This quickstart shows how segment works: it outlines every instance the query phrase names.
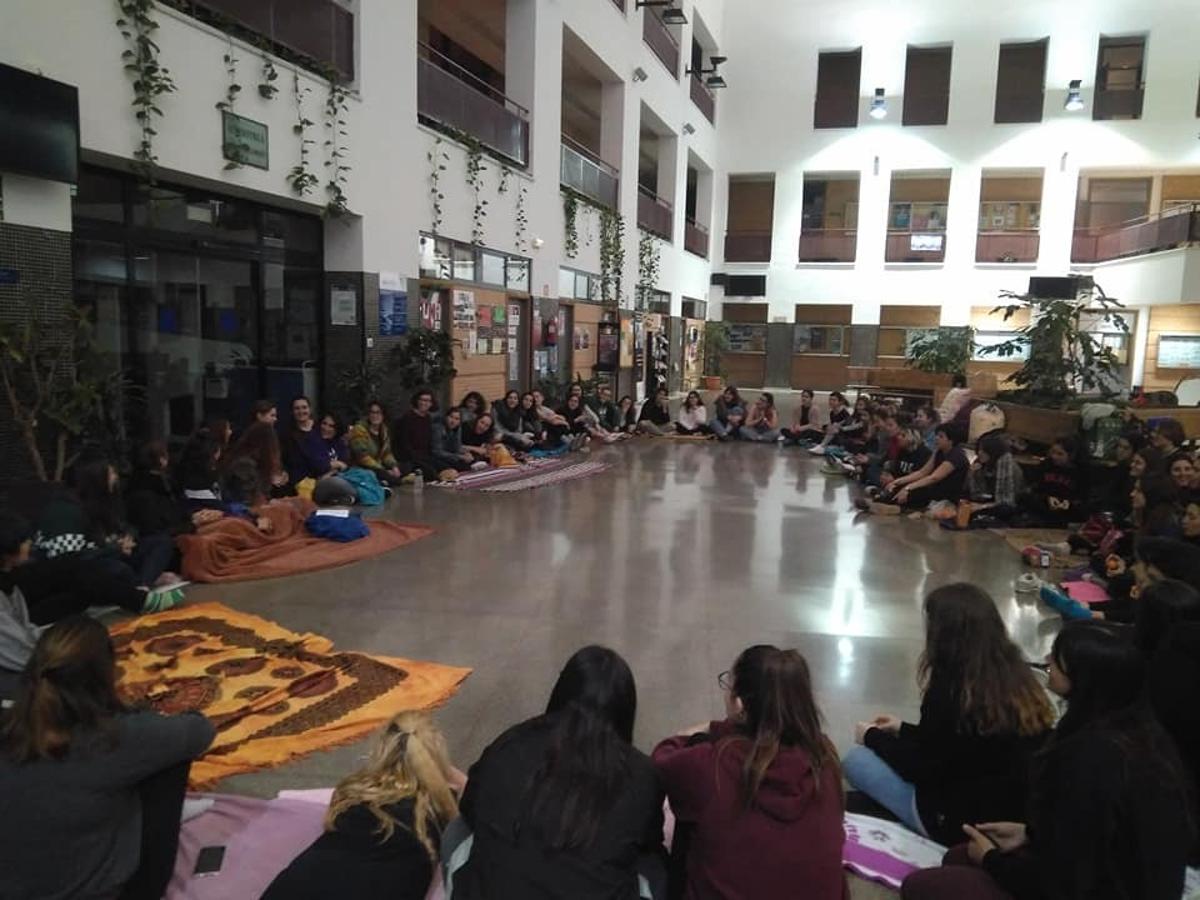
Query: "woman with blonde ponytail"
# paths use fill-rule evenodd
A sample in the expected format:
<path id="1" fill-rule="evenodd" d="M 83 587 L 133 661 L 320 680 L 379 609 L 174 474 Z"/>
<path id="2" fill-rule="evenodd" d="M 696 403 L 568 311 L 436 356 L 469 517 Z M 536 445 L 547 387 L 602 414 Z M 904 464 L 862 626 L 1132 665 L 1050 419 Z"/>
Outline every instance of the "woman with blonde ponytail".
<path id="1" fill-rule="evenodd" d="M 758 644 L 741 652 L 731 669 L 717 677 L 725 696 L 727 717 L 660 742 L 651 756 L 677 821 L 671 859 L 672 896 L 693 900 L 776 900 L 842 900 L 849 897 L 842 869 L 843 829 L 843 796 L 836 750 L 822 730 L 807 663 L 799 652 Z"/>
<path id="2" fill-rule="evenodd" d="M 381 897 L 391 900 L 422 900 L 429 889 L 444 827 L 459 814 L 456 793 L 463 785 L 463 775 L 450 764 L 444 737 L 426 713 L 404 712 L 393 718 L 380 734 L 364 766 L 343 780 L 334 791 L 325 821 L 325 832 L 275 879 L 261 900 L 298 900 L 336 897 L 340 900 L 368 900 Z"/>
<path id="3" fill-rule="evenodd" d="M 79 900 L 157 900 L 163 896 L 175 862 L 182 805 L 190 763 L 210 745 L 216 731 L 199 712 L 173 716 L 128 709 L 116 695 L 114 649 L 104 626 L 86 616 L 63 619 L 42 633 L 25 668 L 14 707 L 0 729 L 0 792 L 5 812 L 0 819 L 0 896 Z"/>

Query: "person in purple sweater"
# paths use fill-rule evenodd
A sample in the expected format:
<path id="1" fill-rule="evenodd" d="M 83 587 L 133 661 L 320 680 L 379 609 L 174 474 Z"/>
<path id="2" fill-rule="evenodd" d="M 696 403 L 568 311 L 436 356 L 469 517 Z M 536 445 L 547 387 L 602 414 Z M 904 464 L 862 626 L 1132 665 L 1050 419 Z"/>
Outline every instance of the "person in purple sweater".
<path id="1" fill-rule="evenodd" d="M 651 758 L 677 820 L 672 856 L 673 888 L 683 881 L 683 900 L 794 900 L 800 887 L 805 900 L 842 900 L 850 895 L 842 868 L 844 806 L 840 770 L 834 745 L 821 729 L 821 716 L 814 699 L 808 665 L 799 652 L 761 644 L 745 650 L 718 680 L 726 695 L 727 718 L 662 741 L 654 750 Z"/>
<path id="2" fill-rule="evenodd" d="M 294 485 L 307 478 L 318 479 L 343 471 L 347 468 L 348 450 L 339 436 L 336 419 L 329 415 L 322 417 L 320 424 L 314 419 L 311 404 L 307 397 L 299 396 L 292 401 L 292 420 L 287 427 L 281 430 L 280 439 L 284 464 L 289 476 L 289 483 Z"/>

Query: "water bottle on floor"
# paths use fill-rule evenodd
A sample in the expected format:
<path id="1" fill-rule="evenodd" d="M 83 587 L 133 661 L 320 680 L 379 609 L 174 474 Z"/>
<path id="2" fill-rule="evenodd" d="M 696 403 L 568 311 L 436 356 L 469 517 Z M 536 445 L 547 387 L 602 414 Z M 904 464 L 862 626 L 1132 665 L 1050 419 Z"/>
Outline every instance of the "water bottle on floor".
<path id="1" fill-rule="evenodd" d="M 423 473 L 419 468 L 415 473 L 413 484 L 414 492 L 422 492 L 424 487 L 424 480 Z"/>

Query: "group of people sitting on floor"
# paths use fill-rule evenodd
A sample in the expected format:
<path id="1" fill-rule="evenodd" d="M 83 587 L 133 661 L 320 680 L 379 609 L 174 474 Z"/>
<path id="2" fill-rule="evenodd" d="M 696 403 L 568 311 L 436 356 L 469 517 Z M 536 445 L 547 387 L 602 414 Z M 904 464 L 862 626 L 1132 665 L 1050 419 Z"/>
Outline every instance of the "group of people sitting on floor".
<path id="1" fill-rule="evenodd" d="M 321 836 L 273 880 L 265 898 L 424 898 L 439 864 L 452 900 L 667 898 L 750 900 L 845 900 L 843 812 L 880 814 L 953 848 L 942 867 L 916 872 L 902 886 L 907 900 L 1042 900 L 1112 898 L 1179 900 L 1187 862 L 1197 859 L 1195 776 L 1199 749 L 1200 595 L 1192 584 L 1146 566 L 1136 626 L 1082 620 L 1063 627 L 1046 661 L 1049 694 L 1007 633 L 993 598 L 970 583 L 937 587 L 924 600 L 925 645 L 916 675 L 923 697 L 916 723 L 885 713 L 855 727 L 853 747 L 841 760 L 824 728 L 808 665 L 799 652 L 762 644 L 746 648 L 718 678 L 725 715 L 664 738 L 648 757 L 632 745 L 638 697 L 633 673 L 618 653 L 595 645 L 578 650 L 561 670 L 543 712 L 495 738 L 465 775 L 451 764 L 446 741 L 426 713 L 400 713 L 383 729 L 363 766 L 335 788 Z M 117 697 L 115 652 L 103 625 L 76 615 L 41 633 L 24 671 L 16 701 L 0 722 L 0 792 L 8 804 L 0 839 L 6 896 L 158 898 L 171 873 L 188 766 L 213 740 L 214 728 L 202 715 L 162 716 L 129 708 Z M 664 797 L 675 822 L 669 852 L 664 847 Z"/>

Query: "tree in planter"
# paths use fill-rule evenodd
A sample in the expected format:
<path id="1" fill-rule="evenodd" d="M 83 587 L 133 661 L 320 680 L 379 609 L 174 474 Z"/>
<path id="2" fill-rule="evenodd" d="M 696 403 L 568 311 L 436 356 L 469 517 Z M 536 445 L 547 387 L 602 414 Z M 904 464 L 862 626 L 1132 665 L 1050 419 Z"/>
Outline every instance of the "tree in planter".
<path id="1" fill-rule="evenodd" d="M 717 321 L 705 321 L 703 343 L 704 367 L 704 376 L 709 377 L 725 378 L 727 374 L 723 361 L 723 354 L 729 349 L 729 328 L 726 323 Z"/>
<path id="2" fill-rule="evenodd" d="M 388 371 L 398 377 L 400 387 L 408 392 L 420 387 L 427 387 L 435 391 L 449 383 L 457 375 L 452 354 L 456 341 L 446 332 L 420 327 L 410 329 L 402 341 L 391 350 Z"/>
<path id="3" fill-rule="evenodd" d="M 909 343 L 906 355 L 906 364 L 911 368 L 930 373 L 965 374 L 967 365 L 975 348 L 974 329 L 967 327 L 939 327 L 922 332 Z"/>
<path id="4" fill-rule="evenodd" d="M 376 362 L 368 358 L 358 365 L 339 369 L 336 374 L 335 386 L 341 400 L 347 407 L 347 411 L 352 418 L 356 419 L 365 415 L 367 404 L 373 400 L 378 399 L 386 377 L 386 369 Z"/>
<path id="5" fill-rule="evenodd" d="M 127 453 L 129 448 L 124 421 L 126 408 L 136 397 L 136 391 L 123 371 L 113 366 L 99 351 L 90 322 L 83 311 L 71 308 L 66 323 L 47 324 L 38 316 L 36 302 L 28 301 L 25 320 L 0 324 L 0 383 L 12 420 L 17 426 L 36 476 L 43 481 L 61 481 L 85 442 L 90 440 L 115 457 Z M 47 455 L 47 448 L 53 448 L 50 459 Z"/>
<path id="6" fill-rule="evenodd" d="M 1081 326 L 1081 321 L 1087 314 L 1097 316 L 1100 322 L 1125 333 L 1129 331 L 1128 322 L 1115 310 L 1123 308 L 1123 304 L 1109 297 L 1096 285 L 1097 296 L 1088 300 L 1072 300 L 1041 298 L 1005 291 L 1000 297 L 1011 302 L 993 309 L 992 314 L 1003 312 L 1005 322 L 1022 310 L 1028 310 L 1030 318 L 1028 325 L 1018 329 L 1015 338 L 982 350 L 984 354 L 1007 358 L 1029 351 L 1023 367 L 1005 380 L 1017 386 L 1017 398 L 1033 406 L 1060 408 L 1067 406 L 1081 394 L 1097 393 L 1106 400 L 1118 394 L 1118 362 L 1111 348 L 1103 346 L 1095 334 Z"/>

